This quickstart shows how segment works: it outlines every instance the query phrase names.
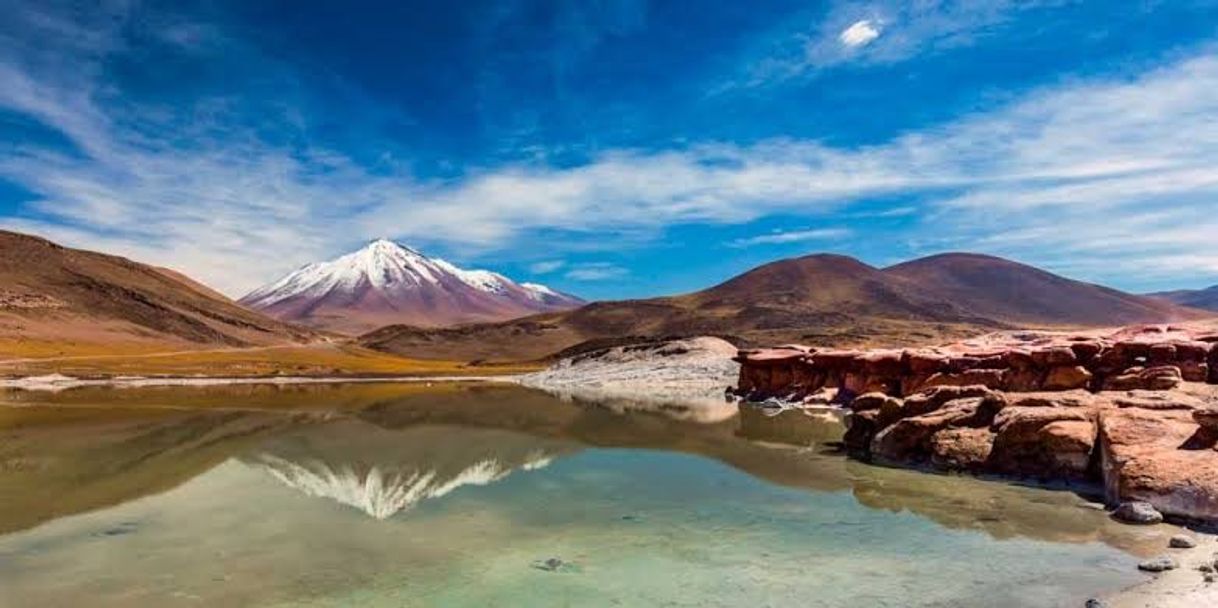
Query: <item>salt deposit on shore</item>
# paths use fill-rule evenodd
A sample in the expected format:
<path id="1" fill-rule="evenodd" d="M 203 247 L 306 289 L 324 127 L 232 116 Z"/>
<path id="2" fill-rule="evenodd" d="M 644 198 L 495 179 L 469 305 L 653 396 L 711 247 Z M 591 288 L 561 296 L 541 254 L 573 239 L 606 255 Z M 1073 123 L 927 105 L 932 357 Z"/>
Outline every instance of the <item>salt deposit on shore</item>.
<path id="1" fill-rule="evenodd" d="M 564 359 L 546 370 L 516 378 L 522 385 L 547 391 L 564 398 L 593 401 L 615 409 L 660 411 L 677 417 L 707 422 L 723 420 L 736 414 L 736 406 L 725 399 L 725 389 L 736 383 L 739 367 L 732 359 L 738 349 L 720 338 L 699 337 L 614 347 Z"/>

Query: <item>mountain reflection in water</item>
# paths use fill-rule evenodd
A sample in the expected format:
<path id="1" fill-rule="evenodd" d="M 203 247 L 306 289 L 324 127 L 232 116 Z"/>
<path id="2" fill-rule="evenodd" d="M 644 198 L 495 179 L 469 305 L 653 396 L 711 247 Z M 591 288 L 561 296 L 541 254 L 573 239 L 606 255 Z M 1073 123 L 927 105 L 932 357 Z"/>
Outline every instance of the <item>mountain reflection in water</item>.
<path id="1" fill-rule="evenodd" d="M 868 579 L 875 605 L 897 605 L 916 586 L 964 597 L 1000 575 L 978 566 L 979 556 L 992 556 L 1007 584 L 1056 576 L 1035 596 L 994 605 L 1055 605 L 1044 598 L 1132 582 L 1134 556 L 1157 551 L 1165 539 L 1114 523 L 1073 493 L 876 467 L 847 460 L 829 448 L 842 429 L 832 416 L 754 419 L 748 414 L 712 424 L 562 401 L 536 391 L 503 385 L 440 385 L 255 386 L 122 390 L 88 389 L 49 395 L 20 394 L 22 407 L 0 407 L 0 605 L 51 605 L 89 599 L 91 605 L 173 605 L 182 593 L 218 605 L 275 605 L 322 594 L 338 605 L 484 605 L 505 593 L 510 605 L 606 604 L 605 597 L 633 606 L 665 601 L 672 585 L 702 586 L 707 605 L 731 605 L 766 598 L 781 606 L 813 593 L 831 607 L 851 576 L 883 571 L 884 579 Z M 553 556 L 576 562 L 583 578 L 534 580 L 518 569 Z M 951 582 L 922 580 L 928 568 Z M 812 567 L 821 579 L 802 575 Z"/>

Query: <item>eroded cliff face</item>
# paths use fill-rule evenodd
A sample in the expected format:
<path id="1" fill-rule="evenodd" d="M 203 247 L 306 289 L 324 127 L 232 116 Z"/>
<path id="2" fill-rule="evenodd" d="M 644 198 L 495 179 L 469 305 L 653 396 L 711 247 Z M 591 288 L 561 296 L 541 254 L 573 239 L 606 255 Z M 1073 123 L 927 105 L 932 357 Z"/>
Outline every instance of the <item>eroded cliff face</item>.
<path id="1" fill-rule="evenodd" d="M 804 405 L 835 405 L 849 410 L 845 447 L 853 456 L 890 463 L 1054 481 L 1102 483 L 1109 501 L 1146 500 L 1167 515 L 1218 522 L 1218 332 L 1173 326 L 1139 326 L 1105 334 L 1000 334 L 969 342 L 924 349 L 845 351 L 793 346 L 740 352 L 741 368 L 737 393 L 752 402 L 775 398 Z"/>

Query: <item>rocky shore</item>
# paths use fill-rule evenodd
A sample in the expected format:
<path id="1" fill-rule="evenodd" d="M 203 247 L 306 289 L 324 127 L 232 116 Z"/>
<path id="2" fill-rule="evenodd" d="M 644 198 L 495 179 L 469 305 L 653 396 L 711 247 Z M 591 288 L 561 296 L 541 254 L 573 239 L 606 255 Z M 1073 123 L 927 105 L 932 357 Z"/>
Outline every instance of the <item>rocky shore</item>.
<path id="1" fill-rule="evenodd" d="M 1218 524 L 1218 331 L 1198 326 L 1138 326 L 1111 332 L 1065 333 L 1027 332 L 995 334 L 981 339 L 931 348 L 855 351 L 793 346 L 739 352 L 736 359 L 741 365 L 736 393 L 748 401 L 778 400 L 799 406 L 838 406 L 849 412 L 845 447 L 854 457 L 891 464 L 1024 478 L 1053 483 L 1087 483 L 1103 489 L 1109 507 L 1132 502 L 1147 503 L 1151 512 L 1180 520 Z"/>

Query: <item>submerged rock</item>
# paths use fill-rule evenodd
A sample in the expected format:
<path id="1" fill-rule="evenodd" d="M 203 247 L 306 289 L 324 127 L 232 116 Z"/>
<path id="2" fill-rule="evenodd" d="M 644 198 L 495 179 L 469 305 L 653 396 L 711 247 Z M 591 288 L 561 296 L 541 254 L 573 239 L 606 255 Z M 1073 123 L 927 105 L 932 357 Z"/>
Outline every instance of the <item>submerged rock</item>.
<path id="1" fill-rule="evenodd" d="M 563 568 L 567 564 L 561 559 L 556 557 L 552 557 L 547 559 L 533 562 L 532 567 L 536 569 L 551 572 L 556 572 Z"/>

